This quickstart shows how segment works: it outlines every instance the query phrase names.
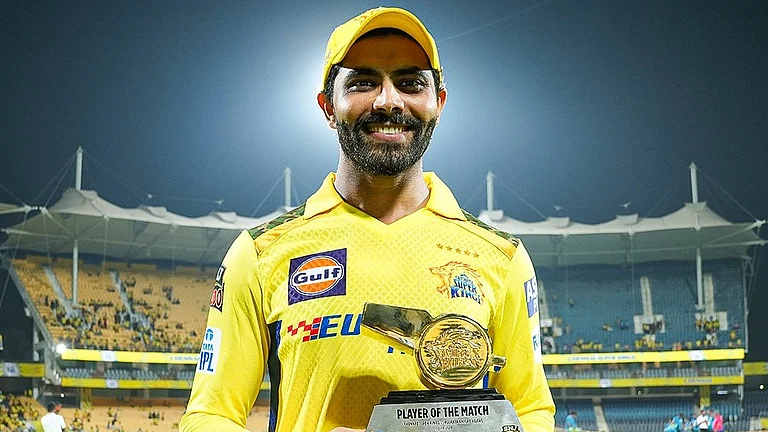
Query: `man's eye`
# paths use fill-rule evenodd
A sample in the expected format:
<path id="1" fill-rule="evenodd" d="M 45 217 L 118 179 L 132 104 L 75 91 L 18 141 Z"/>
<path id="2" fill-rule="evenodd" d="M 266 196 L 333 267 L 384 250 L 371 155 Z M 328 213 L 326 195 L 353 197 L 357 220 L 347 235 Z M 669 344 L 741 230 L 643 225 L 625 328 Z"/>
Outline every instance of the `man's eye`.
<path id="1" fill-rule="evenodd" d="M 401 81 L 400 86 L 404 88 L 415 90 L 421 90 L 425 87 L 425 83 L 423 81 L 415 79 L 411 79 L 407 80 Z"/>
<path id="2" fill-rule="evenodd" d="M 375 85 L 372 81 L 368 80 L 360 80 L 352 82 L 351 82 L 348 87 L 353 90 L 369 89 L 370 88 L 374 87 Z"/>

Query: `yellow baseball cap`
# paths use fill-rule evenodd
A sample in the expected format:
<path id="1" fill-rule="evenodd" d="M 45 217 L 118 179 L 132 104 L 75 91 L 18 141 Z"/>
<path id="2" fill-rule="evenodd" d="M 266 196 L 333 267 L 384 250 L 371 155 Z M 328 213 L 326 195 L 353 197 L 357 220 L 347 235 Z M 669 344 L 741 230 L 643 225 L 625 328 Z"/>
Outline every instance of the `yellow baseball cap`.
<path id="1" fill-rule="evenodd" d="M 436 70 L 442 79 L 442 70 L 440 65 L 437 46 L 433 38 L 424 25 L 415 15 L 405 9 L 390 7 L 379 7 L 368 10 L 335 28 L 328 41 L 325 56 L 321 86 L 324 86 L 332 66 L 339 63 L 343 60 L 350 48 L 359 37 L 373 30 L 383 28 L 392 28 L 400 30 L 408 34 L 419 43 L 427 55 L 432 68 Z"/>

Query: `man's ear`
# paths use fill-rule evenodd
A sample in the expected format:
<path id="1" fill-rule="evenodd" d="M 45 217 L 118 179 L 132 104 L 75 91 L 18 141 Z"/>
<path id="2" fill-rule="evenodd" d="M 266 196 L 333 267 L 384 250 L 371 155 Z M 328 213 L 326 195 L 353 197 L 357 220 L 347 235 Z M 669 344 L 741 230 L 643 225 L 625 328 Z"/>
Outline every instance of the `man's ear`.
<path id="1" fill-rule="evenodd" d="M 437 119 L 437 123 L 435 124 L 439 124 L 441 114 L 447 100 L 447 89 L 444 87 L 438 91 L 437 98 L 438 112 Z"/>
<path id="2" fill-rule="evenodd" d="M 336 129 L 336 122 L 334 109 L 332 103 L 328 100 L 323 92 L 319 92 L 317 96 L 317 101 L 320 108 L 323 112 L 328 122 L 330 128 Z"/>

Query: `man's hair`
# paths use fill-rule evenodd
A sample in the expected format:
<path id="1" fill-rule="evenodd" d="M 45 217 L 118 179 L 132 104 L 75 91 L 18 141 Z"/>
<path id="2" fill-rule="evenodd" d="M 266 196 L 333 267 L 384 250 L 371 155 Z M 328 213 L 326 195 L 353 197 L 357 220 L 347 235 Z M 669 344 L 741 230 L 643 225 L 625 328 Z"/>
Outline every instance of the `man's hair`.
<path id="1" fill-rule="evenodd" d="M 363 40 L 369 38 L 394 35 L 403 36 L 417 43 L 419 42 L 407 33 L 401 30 L 393 28 L 379 28 L 368 32 L 359 37 L 356 41 Z M 334 64 L 329 71 L 328 75 L 324 84 L 322 92 L 328 101 L 332 103 L 334 90 L 334 82 L 341 68 L 340 64 Z M 436 91 L 438 92 L 444 87 L 438 71 L 434 69 L 430 69 L 435 85 Z"/>
<path id="2" fill-rule="evenodd" d="M 57 404 L 50 402 L 52 403 L 48 403 L 47 406 L 48 411 L 51 412 L 55 410 Z"/>

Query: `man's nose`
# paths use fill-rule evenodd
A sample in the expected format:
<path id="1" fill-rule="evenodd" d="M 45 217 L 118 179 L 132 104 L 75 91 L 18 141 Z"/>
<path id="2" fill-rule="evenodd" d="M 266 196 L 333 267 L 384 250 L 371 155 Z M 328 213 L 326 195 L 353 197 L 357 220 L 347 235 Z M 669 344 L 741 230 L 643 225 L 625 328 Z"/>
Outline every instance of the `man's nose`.
<path id="1" fill-rule="evenodd" d="M 404 104 L 399 91 L 390 78 L 385 78 L 381 85 L 381 89 L 380 92 L 375 99 L 372 107 L 374 111 L 384 111 L 388 113 L 398 112 L 402 112 L 404 108 Z"/>

